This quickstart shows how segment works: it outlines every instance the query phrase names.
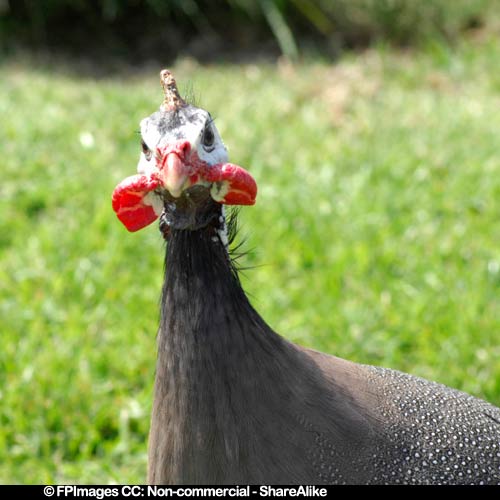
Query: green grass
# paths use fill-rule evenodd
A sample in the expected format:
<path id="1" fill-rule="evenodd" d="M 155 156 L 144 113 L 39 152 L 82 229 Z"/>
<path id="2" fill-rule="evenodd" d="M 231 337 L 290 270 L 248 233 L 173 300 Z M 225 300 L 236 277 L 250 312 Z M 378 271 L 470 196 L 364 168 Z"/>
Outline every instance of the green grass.
<path id="1" fill-rule="evenodd" d="M 347 57 L 334 66 L 312 61 L 298 66 L 217 66 L 206 68 L 181 62 L 174 70 L 181 85 L 191 81 L 202 105 L 212 111 L 233 159 L 253 172 L 260 188 L 257 206 L 241 210 L 241 227 L 252 251 L 245 262 L 256 267 L 245 273 L 244 285 L 262 316 L 278 331 L 291 340 L 359 362 L 393 367 L 442 382 L 500 404 L 500 160 L 498 132 L 500 128 L 500 47 L 494 38 L 484 37 L 451 50 L 435 44 L 415 53 L 394 53 L 383 48 Z M 134 172 L 139 152 L 138 121 L 158 107 L 161 95 L 156 68 L 128 77 L 99 80 L 13 61 L 0 67 L 1 163 L 0 208 L 0 482 L 34 483 L 47 482 L 144 482 L 164 246 L 156 226 L 128 235 L 111 210 L 110 195 L 117 182 Z"/>

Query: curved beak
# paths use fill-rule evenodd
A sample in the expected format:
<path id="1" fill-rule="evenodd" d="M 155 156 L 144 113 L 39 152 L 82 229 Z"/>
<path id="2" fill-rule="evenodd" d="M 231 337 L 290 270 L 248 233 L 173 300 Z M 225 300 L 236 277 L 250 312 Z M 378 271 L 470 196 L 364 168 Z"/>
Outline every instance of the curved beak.
<path id="1" fill-rule="evenodd" d="M 188 168 L 185 163 L 181 159 L 177 153 L 171 152 L 166 155 L 161 169 L 160 170 L 159 178 L 165 189 L 175 198 L 180 197 L 182 193 L 189 185 L 189 175 Z"/>
<path id="2" fill-rule="evenodd" d="M 192 183 L 190 177 L 192 171 L 192 167 L 189 162 L 189 158 L 191 150 L 191 145 L 189 141 L 184 140 L 176 143 L 157 148 L 157 167 L 159 172 L 158 177 L 164 188 L 175 198 L 180 197 L 183 191 L 189 187 Z"/>

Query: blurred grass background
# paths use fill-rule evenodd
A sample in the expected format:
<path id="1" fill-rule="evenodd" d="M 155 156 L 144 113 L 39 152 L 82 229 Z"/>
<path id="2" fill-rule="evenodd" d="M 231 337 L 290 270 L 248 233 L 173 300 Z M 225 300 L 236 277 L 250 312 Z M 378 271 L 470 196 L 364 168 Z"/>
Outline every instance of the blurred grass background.
<path id="1" fill-rule="evenodd" d="M 115 64 L 120 59 L 119 42 L 102 50 L 113 57 L 105 64 L 80 64 L 78 41 L 65 55 L 55 57 L 49 9 L 37 28 L 15 29 L 16 14 L 8 1 L 0 26 L 20 35 L 5 43 L 0 72 L 0 143 L 2 155 L 0 201 L 0 483 L 133 483 L 145 480 L 147 434 L 149 426 L 164 245 L 156 226 L 128 235 L 111 210 L 110 197 L 115 184 L 134 171 L 139 152 L 138 121 L 158 108 L 161 98 L 157 72 L 168 62 L 183 89 L 193 88 L 200 104 L 211 111 L 234 161 L 251 170 L 259 185 L 257 206 L 241 210 L 241 232 L 251 250 L 244 263 L 256 267 L 244 273 L 243 283 L 255 306 L 272 326 L 290 340 L 359 362 L 392 367 L 451 385 L 500 405 L 500 170 L 499 147 L 500 113 L 499 33 L 492 8 L 496 2 L 406 2 L 427 27 L 409 23 L 406 37 L 392 35 L 409 20 L 385 17 L 373 35 L 355 37 L 349 30 L 315 34 L 318 52 L 310 52 L 310 34 L 302 25 L 315 26 L 304 6 L 316 6 L 326 19 L 345 11 L 347 19 L 363 17 L 376 27 L 381 6 L 403 6 L 401 2 L 359 0 L 355 2 L 257 2 L 256 33 L 267 32 L 281 57 L 276 61 L 272 47 L 265 57 L 250 62 L 244 45 L 244 63 L 229 62 L 222 50 L 209 65 L 194 53 L 187 57 L 167 44 L 173 58 Z M 191 2 L 199 7 L 192 16 L 179 13 L 180 3 L 170 2 L 179 20 L 186 18 L 203 33 L 205 3 Z M 446 23 L 428 12 L 429 5 L 444 9 Z M 97 3 L 117 7 L 115 18 L 126 19 L 121 2 Z M 234 0 L 231 5 L 244 18 L 246 2 Z M 117 40 L 124 34 L 114 24 L 106 22 Z M 330 53 L 332 36 L 338 42 L 334 60 Z M 38 40 L 45 52 L 33 48 L 29 40 Z M 467 12 L 470 5 L 480 5 L 482 10 Z M 455 30 L 445 26 L 456 18 Z M 80 54 L 92 60 L 92 50 Z"/>

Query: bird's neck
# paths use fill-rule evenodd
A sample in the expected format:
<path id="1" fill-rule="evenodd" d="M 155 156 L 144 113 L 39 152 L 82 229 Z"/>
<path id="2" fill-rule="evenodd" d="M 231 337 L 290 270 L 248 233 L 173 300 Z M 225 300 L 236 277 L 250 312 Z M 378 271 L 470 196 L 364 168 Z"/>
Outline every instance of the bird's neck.
<path id="1" fill-rule="evenodd" d="M 186 349 L 197 362 L 202 362 L 209 357 L 221 355 L 225 357 L 229 351 L 233 355 L 243 356 L 249 348 L 263 347 L 269 343 L 273 346 L 282 340 L 265 323 L 250 304 L 241 286 L 236 270 L 229 257 L 226 238 L 220 230 L 210 226 L 195 231 L 187 230 L 173 231 L 169 238 L 167 249 L 165 278 L 162 296 L 159 347 L 160 354 L 169 354 L 173 348 L 178 356 L 179 347 Z"/>
<path id="2" fill-rule="evenodd" d="M 289 347 L 287 343 L 267 326 L 250 304 L 230 263 L 226 247 L 213 229 L 207 227 L 196 231 L 184 230 L 171 231 L 167 247 L 166 268 L 161 309 L 161 323 L 158 340 L 158 354 L 153 413 L 150 440 L 150 481 L 173 479 L 204 480 L 187 475 L 186 471 L 201 471 L 210 469 L 213 455 L 224 456 L 228 461 L 237 460 L 239 432 L 248 413 L 249 398 L 261 398 L 261 393 L 254 388 L 264 385 L 270 388 L 269 380 L 277 380 L 280 368 L 279 359 Z M 161 456 L 168 449 L 168 457 Z"/>

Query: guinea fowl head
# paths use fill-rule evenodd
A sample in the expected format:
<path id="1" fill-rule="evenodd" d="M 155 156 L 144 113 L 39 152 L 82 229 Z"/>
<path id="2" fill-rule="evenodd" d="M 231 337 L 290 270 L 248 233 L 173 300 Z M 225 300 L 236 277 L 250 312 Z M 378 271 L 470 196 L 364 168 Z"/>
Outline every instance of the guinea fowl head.
<path id="1" fill-rule="evenodd" d="M 198 229 L 208 225 L 214 220 L 218 220 L 222 211 L 221 204 L 238 205 L 254 205 L 257 191 L 256 183 L 250 174 L 240 166 L 229 163 L 226 149 L 209 113 L 184 101 L 180 95 L 174 78 L 168 70 L 162 70 L 159 77 L 164 91 L 164 100 L 159 110 L 141 121 L 140 128 L 142 150 L 138 165 L 138 174 L 125 179 L 115 189 L 113 196 L 113 207 L 118 217 L 129 231 L 136 231 L 151 223 L 160 216 L 164 235 L 171 229 Z"/>

